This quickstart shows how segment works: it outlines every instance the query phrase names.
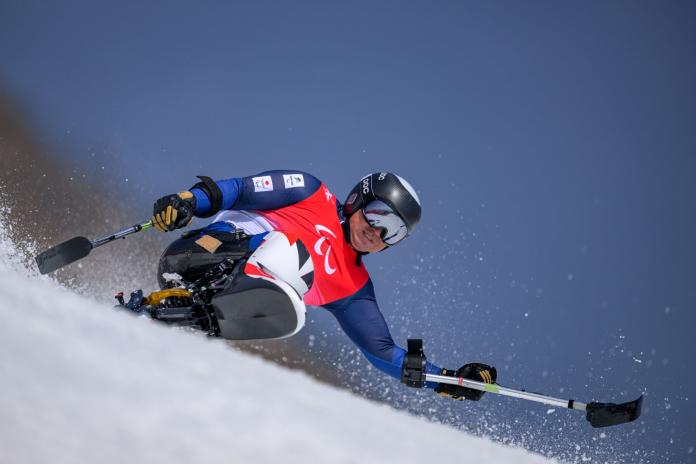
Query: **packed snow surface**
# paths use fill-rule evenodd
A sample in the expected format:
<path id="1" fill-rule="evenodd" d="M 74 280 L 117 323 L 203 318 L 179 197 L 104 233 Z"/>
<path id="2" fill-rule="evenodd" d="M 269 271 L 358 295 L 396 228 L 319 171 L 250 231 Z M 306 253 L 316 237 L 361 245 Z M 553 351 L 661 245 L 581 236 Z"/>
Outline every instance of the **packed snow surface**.
<path id="1" fill-rule="evenodd" d="M 172 328 L 120 312 L 77 295 L 45 278 L 30 276 L 11 259 L 12 246 L 0 246 L 0 343 L 0 463 L 169 463 L 405 463 L 455 459 L 458 463 L 519 464 L 553 462 L 543 457 L 478 438 L 319 383 L 308 376 L 237 351 L 218 340 Z"/>

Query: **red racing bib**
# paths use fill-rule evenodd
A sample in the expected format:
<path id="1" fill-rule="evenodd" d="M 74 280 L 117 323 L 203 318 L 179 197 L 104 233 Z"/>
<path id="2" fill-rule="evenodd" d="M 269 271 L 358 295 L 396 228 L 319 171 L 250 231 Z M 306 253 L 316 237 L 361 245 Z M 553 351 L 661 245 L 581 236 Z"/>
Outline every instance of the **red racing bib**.
<path id="1" fill-rule="evenodd" d="M 365 285 L 369 276 L 363 264 L 356 265 L 357 253 L 345 240 L 337 212 L 336 199 L 323 182 L 317 192 L 301 202 L 275 210 L 256 212 L 273 224 L 275 229 L 288 235 L 298 237 L 304 244 L 310 253 L 314 267 L 314 280 L 311 289 L 304 297 L 305 304 L 316 306 L 327 304 L 352 295 Z"/>

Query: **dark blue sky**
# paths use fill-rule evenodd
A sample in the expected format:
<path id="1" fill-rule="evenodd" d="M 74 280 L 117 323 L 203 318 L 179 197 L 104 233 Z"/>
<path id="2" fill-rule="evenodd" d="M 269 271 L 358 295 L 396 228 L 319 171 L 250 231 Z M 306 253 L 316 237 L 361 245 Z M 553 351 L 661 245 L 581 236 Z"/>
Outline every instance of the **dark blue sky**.
<path id="1" fill-rule="evenodd" d="M 367 172 L 389 168 L 412 181 L 425 204 L 422 226 L 408 244 L 367 259 L 383 309 L 398 341 L 409 335 L 423 335 L 430 358 L 450 368 L 475 359 L 497 364 L 501 383 L 580 399 L 623 400 L 648 393 L 643 422 L 608 430 L 604 438 L 564 412 L 527 416 L 528 407 L 506 401 L 460 406 L 462 422 L 494 406 L 504 412 L 494 418 L 501 423 L 514 414 L 525 424 L 527 447 L 555 451 L 574 440 L 598 460 L 630 455 L 634 446 L 648 462 L 694 462 L 696 439 L 693 330 L 696 325 L 696 5 L 692 2 L 551 1 L 517 2 L 41 2 L 4 0 L 0 6 L 0 83 L 22 108 L 47 147 L 83 172 L 110 172 L 114 183 L 137 193 L 133 209 L 146 218 L 153 198 L 189 186 L 197 173 L 227 178 L 274 168 L 300 168 L 321 177 L 340 198 Z M 326 315 L 316 315 L 318 326 L 334 327 Z M 505 427 L 489 433 L 505 436 Z M 387 380 L 384 385 L 406 394 Z"/>

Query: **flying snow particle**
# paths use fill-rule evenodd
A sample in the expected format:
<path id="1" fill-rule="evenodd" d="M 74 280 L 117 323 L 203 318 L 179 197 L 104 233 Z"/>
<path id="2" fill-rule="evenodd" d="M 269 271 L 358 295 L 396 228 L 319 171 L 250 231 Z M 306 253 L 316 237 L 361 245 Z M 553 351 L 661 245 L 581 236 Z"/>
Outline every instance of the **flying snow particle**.
<path id="1" fill-rule="evenodd" d="M 546 412 L 547 415 L 553 414 L 555 411 L 555 409 L 548 409 Z"/>

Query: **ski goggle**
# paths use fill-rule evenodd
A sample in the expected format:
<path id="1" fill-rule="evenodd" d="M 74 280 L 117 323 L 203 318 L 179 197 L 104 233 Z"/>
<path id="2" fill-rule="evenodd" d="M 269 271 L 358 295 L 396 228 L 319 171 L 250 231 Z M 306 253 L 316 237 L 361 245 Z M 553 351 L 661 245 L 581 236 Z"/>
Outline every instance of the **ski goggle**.
<path id="1" fill-rule="evenodd" d="M 362 210 L 365 218 L 372 228 L 383 228 L 381 239 L 388 246 L 393 246 L 402 240 L 407 236 L 408 232 L 407 226 L 400 216 L 388 205 L 382 201 L 376 200 L 371 202 L 366 206 Z"/>

